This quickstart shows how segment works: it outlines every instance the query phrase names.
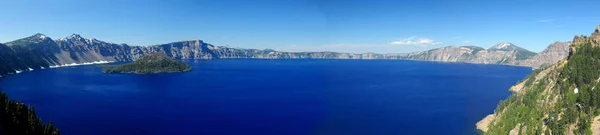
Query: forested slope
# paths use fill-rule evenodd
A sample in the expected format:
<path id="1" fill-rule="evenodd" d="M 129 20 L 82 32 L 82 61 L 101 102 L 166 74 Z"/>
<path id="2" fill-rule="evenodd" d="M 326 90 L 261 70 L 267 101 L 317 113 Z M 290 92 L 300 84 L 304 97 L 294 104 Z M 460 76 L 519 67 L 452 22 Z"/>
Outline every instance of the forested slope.
<path id="1" fill-rule="evenodd" d="M 58 135 L 60 134 L 59 130 L 54 127 L 52 123 L 44 123 L 36 114 L 34 109 L 24 104 L 19 101 L 9 100 L 8 95 L 2 92 L 2 94 L 0 97 L 0 135 Z"/>
<path id="2" fill-rule="evenodd" d="M 488 134 L 496 135 L 515 134 L 600 134 L 600 132 L 593 132 L 591 127 L 593 123 L 599 123 L 592 119 L 600 114 L 600 26 L 591 36 L 576 36 L 570 47 L 570 52 L 567 58 L 549 67 L 537 70 L 517 85 L 515 92 L 507 99 L 499 103 L 495 113 L 487 117 L 477 124 L 478 128 Z"/>

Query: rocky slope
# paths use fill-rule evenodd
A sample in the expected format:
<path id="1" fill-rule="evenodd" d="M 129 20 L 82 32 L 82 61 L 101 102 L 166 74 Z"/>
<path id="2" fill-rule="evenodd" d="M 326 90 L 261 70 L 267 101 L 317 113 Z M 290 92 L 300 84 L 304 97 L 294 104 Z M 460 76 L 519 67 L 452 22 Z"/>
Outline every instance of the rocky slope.
<path id="1" fill-rule="evenodd" d="M 596 87 L 600 88 L 600 28 L 599 26 L 591 36 L 576 36 L 567 50 L 570 50 L 567 57 L 555 64 L 550 65 L 535 71 L 521 82 L 511 88 L 514 93 L 507 99 L 501 102 L 493 114 L 489 115 L 475 125 L 486 134 L 498 135 L 511 134 L 598 134 L 600 125 L 598 120 L 600 115 L 600 91 Z M 559 56 L 565 54 L 559 54 L 547 53 L 553 50 L 564 50 L 558 42 L 545 50 L 547 56 Z M 544 59 L 534 56 L 531 61 Z"/>
<path id="2" fill-rule="evenodd" d="M 480 47 L 472 46 L 452 46 L 434 49 L 427 51 L 404 54 L 399 54 L 395 59 L 418 60 L 436 61 L 447 62 L 461 62 L 465 63 L 488 64 L 500 64 L 515 65 L 519 65 L 520 61 L 528 59 L 536 55 L 536 53 L 526 50 L 515 45 L 511 43 L 502 43 L 492 47 L 486 50 Z"/>
<path id="3" fill-rule="evenodd" d="M 419 52 L 409 53 L 383 54 L 369 53 L 357 54 L 330 52 L 281 52 L 268 49 L 263 50 L 232 48 L 220 46 L 216 46 L 206 43 L 201 40 L 193 40 L 174 42 L 166 44 L 147 46 L 132 46 L 125 44 L 119 44 L 107 42 L 91 38 L 85 38 L 75 34 L 67 37 L 54 40 L 42 34 L 35 34 L 35 35 L 3 44 L 0 44 L 0 75 L 14 74 L 23 71 L 32 70 L 76 63 L 104 62 L 109 61 L 132 61 L 146 54 L 156 52 L 165 54 L 170 57 L 178 59 L 207 59 L 230 58 L 287 59 L 391 59 L 414 60 L 449 62 L 478 63 L 476 64 L 502 64 L 524 66 L 530 66 L 534 68 L 557 61 L 566 52 L 556 52 L 565 50 L 558 49 L 550 49 L 540 54 L 552 54 L 534 57 L 535 53 L 526 50 L 510 43 L 502 43 L 488 49 L 474 46 L 451 46 Z M 531 58 L 537 58 L 533 60 L 526 61 Z M 556 44 L 559 46 L 564 44 Z"/>
<path id="4" fill-rule="evenodd" d="M 569 46 L 570 42 L 555 42 L 547 47 L 547 48 L 538 54 L 533 57 L 529 59 L 525 60 L 519 62 L 519 65 L 523 66 L 536 67 L 543 67 L 548 66 L 555 63 L 569 55 Z"/>

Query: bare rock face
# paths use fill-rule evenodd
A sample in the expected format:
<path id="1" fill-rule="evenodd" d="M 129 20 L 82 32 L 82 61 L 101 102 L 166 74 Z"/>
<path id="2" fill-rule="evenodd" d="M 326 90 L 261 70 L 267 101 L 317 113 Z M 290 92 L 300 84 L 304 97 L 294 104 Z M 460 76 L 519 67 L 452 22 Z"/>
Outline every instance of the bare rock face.
<path id="1" fill-rule="evenodd" d="M 496 118 L 494 114 L 490 114 L 480 121 L 476 123 L 476 128 L 484 132 L 487 132 L 489 128 L 489 126 L 494 120 Z"/>
<path id="2" fill-rule="evenodd" d="M 600 26 L 598 26 L 594 32 L 595 33 L 592 33 L 593 36 L 596 35 L 600 34 Z"/>
<path id="3" fill-rule="evenodd" d="M 467 47 L 447 46 L 449 47 L 437 48 L 439 49 L 434 49 L 427 51 L 418 52 L 405 54 L 406 55 L 400 55 L 398 59 L 417 60 L 433 61 L 448 62 L 469 62 L 473 59 L 476 58 L 476 54 L 480 51 L 484 49 L 483 48 L 477 47 Z"/>
<path id="4" fill-rule="evenodd" d="M 523 66 L 527 66 L 536 68 L 548 66 L 557 62 L 565 58 L 569 55 L 570 47 L 569 48 L 570 42 L 555 42 L 547 47 L 547 48 L 533 57 L 519 62 L 519 65 Z"/>
<path id="5" fill-rule="evenodd" d="M 592 36 L 575 36 L 571 45 L 571 48 L 569 54 L 573 54 L 577 51 L 575 46 L 581 44 L 579 43 L 596 42 L 600 42 L 600 26 L 598 26 L 595 31 L 590 35 Z M 596 44 L 593 44 L 592 47 L 597 47 L 600 45 Z"/>
<path id="6" fill-rule="evenodd" d="M 519 135 L 519 131 L 521 131 L 520 124 L 517 124 L 511 131 L 510 129 L 509 135 Z"/>

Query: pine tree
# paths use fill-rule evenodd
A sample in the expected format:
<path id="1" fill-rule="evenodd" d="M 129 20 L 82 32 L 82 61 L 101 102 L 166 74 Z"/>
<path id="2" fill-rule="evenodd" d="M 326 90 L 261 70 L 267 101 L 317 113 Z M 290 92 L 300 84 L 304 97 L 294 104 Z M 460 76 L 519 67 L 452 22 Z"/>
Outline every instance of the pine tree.
<path id="1" fill-rule="evenodd" d="M 46 124 L 42 122 L 35 112 L 34 108 L 30 107 L 19 101 L 17 102 L 9 99 L 6 93 L 2 93 L 0 97 L 0 126 L 0 130 L 0 134 L 5 135 L 59 135 L 60 133 L 52 123 Z"/>

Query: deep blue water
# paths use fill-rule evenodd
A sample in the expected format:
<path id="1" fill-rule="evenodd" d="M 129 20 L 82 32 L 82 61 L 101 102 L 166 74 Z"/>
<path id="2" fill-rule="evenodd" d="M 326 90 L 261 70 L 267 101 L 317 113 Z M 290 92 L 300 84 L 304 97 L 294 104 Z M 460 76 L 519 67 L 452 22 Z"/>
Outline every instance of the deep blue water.
<path id="1" fill-rule="evenodd" d="M 482 118 L 493 112 L 498 102 L 509 95 L 508 88 L 531 72 L 530 68 L 506 66 L 386 60 L 244 60 L 227 60 L 186 61 L 195 68 L 192 72 L 186 73 L 143 75 L 117 74 L 102 74 L 100 69 L 95 66 L 85 66 L 38 70 L 0 79 L 0 87 L 13 99 L 19 99 L 34 106 L 39 116 L 46 120 L 50 120 L 66 135 L 136 135 L 141 134 L 156 135 L 213 134 L 233 135 L 238 134 L 269 135 L 305 135 L 316 134 L 349 135 L 450 134 L 476 134 L 475 123 Z"/>

